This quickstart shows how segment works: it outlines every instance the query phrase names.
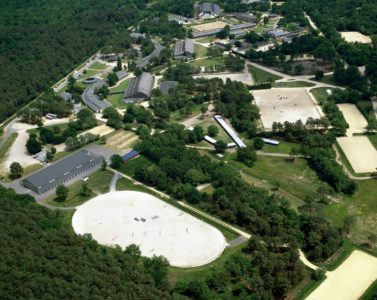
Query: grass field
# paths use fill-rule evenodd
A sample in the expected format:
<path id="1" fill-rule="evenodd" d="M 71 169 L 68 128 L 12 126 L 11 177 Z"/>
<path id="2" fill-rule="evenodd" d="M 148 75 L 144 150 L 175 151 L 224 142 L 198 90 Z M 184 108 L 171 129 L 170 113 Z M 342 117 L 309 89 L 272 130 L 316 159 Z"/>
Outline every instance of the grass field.
<path id="1" fill-rule="evenodd" d="M 320 104 L 327 100 L 330 95 L 329 95 L 327 91 L 329 90 L 333 92 L 338 89 L 330 88 L 326 88 L 323 87 L 319 88 L 315 88 L 310 90 L 310 93 L 312 93 L 314 97 L 315 97 L 319 104 Z"/>
<path id="2" fill-rule="evenodd" d="M 272 84 L 273 87 L 280 88 L 290 88 L 307 87 L 311 87 L 316 85 L 314 84 L 309 82 L 303 81 L 293 81 L 289 82 L 276 82 Z"/>
<path id="3" fill-rule="evenodd" d="M 89 180 L 87 182 L 88 186 L 91 191 L 88 195 L 81 195 L 83 181 L 78 181 L 67 187 L 69 190 L 67 199 L 62 202 L 56 201 L 56 196 L 54 195 L 49 196 L 46 200 L 46 202 L 52 205 L 59 207 L 65 207 L 76 206 L 81 204 L 92 198 L 97 195 L 108 192 L 111 179 L 114 174 L 110 171 L 104 171 L 100 170 L 89 176 Z"/>
<path id="4" fill-rule="evenodd" d="M 213 42 L 215 38 L 213 37 L 206 37 L 198 39 L 195 41 L 202 43 L 209 43 Z"/>
<path id="5" fill-rule="evenodd" d="M 253 78 L 255 83 L 258 84 L 264 83 L 270 81 L 275 81 L 280 79 L 283 77 L 278 76 L 263 70 L 253 66 L 248 66 L 250 72 Z"/>
<path id="6" fill-rule="evenodd" d="M 213 58 L 209 58 L 196 60 L 192 62 L 190 62 L 191 65 L 197 67 L 207 67 L 217 65 L 224 65 L 224 61 L 223 57 L 215 57 Z"/>
<path id="7" fill-rule="evenodd" d="M 126 79 L 120 82 L 118 86 L 114 87 L 109 89 L 111 93 L 112 92 L 122 92 L 129 86 L 130 80 L 132 78 L 127 78 L 129 79 Z"/>
<path id="8" fill-rule="evenodd" d="M 6 141 L 3 146 L 0 150 L 0 165 L 1 171 L 0 178 L 3 179 L 8 179 L 7 174 L 10 171 L 5 169 L 3 164 L 5 163 L 7 156 L 8 152 L 18 136 L 18 133 L 15 132 L 10 135 Z"/>
<path id="9" fill-rule="evenodd" d="M 315 193 L 320 186 L 325 184 L 318 177 L 315 172 L 310 169 L 306 160 L 297 158 L 293 161 L 289 159 L 283 158 L 262 156 L 258 156 L 258 159 L 255 165 L 251 168 L 246 167 L 244 164 L 235 161 L 235 155 L 232 155 L 229 163 L 238 169 L 239 169 L 250 175 L 262 180 L 266 180 L 274 185 L 278 184 L 283 189 L 302 200 L 304 200 L 307 195 Z"/>
<path id="10" fill-rule="evenodd" d="M 127 108 L 127 104 L 123 102 L 123 93 L 120 94 L 110 95 L 105 99 L 108 101 L 114 106 L 120 109 L 122 109 Z M 118 86 L 110 89 L 110 92 L 121 92 L 125 90 L 129 85 L 130 81 L 130 79 L 125 79 L 127 80 L 122 81 Z"/>
<path id="11" fill-rule="evenodd" d="M 233 142 L 232 140 L 224 130 L 216 121 L 211 118 L 209 118 L 198 123 L 194 125 L 196 125 L 201 126 L 204 130 L 207 135 L 207 128 L 211 125 L 213 125 L 217 127 L 218 129 L 218 133 L 214 138 L 214 139 L 219 140 L 221 140 L 227 143 L 229 143 Z M 206 145 L 208 146 L 209 144 L 207 143 Z"/>
<path id="12" fill-rule="evenodd" d="M 207 48 L 201 45 L 197 44 L 195 44 L 195 49 L 196 57 L 198 58 L 205 57 L 207 54 Z"/>
<path id="13" fill-rule="evenodd" d="M 153 163 L 143 156 L 139 156 L 129 161 L 122 165 L 121 169 L 121 172 L 129 176 L 133 177 L 135 173 L 135 170 L 140 167 L 145 168 L 147 168 L 153 165 Z"/>
<path id="14" fill-rule="evenodd" d="M 91 65 L 89 69 L 96 70 L 104 70 L 108 68 L 108 66 L 97 61 L 95 63 Z"/>
<path id="15" fill-rule="evenodd" d="M 182 121 L 183 120 L 188 119 L 201 113 L 201 107 L 204 105 L 202 104 L 195 104 L 192 108 L 192 112 L 189 116 L 183 117 L 181 115 L 179 111 L 180 110 L 177 110 L 171 113 L 169 121 L 172 122 Z"/>
<path id="16" fill-rule="evenodd" d="M 292 148 L 297 147 L 295 148 L 299 148 L 301 146 L 298 144 L 292 143 L 284 141 L 280 141 L 280 144 L 276 146 L 267 144 L 266 143 L 261 151 L 268 153 L 276 153 L 289 154 Z"/>
<path id="17" fill-rule="evenodd" d="M 27 176 L 33 173 L 42 168 L 43 168 L 43 165 L 40 163 L 35 163 L 37 164 L 30 165 L 24 168 L 23 177 Z"/>

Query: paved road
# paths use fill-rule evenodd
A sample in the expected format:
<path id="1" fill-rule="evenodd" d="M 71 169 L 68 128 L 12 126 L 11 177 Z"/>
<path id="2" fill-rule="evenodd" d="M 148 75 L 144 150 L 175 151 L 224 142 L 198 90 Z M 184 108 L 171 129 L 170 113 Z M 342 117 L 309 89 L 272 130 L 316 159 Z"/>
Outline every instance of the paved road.
<path id="1" fill-rule="evenodd" d="M 110 182 L 109 188 L 109 192 L 114 192 L 116 191 L 116 187 L 118 179 L 120 178 L 120 175 L 118 173 L 114 173 L 114 174 Z"/>

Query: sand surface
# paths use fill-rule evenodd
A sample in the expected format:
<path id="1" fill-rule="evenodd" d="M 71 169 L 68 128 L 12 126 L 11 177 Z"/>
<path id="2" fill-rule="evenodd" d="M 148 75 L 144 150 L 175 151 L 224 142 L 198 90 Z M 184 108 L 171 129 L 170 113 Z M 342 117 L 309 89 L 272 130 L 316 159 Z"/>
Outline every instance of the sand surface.
<path id="1" fill-rule="evenodd" d="M 214 227 L 149 194 L 131 191 L 105 193 L 96 197 L 82 205 L 77 209 L 72 219 L 72 225 L 76 233 L 80 235 L 90 233 L 97 242 L 103 245 L 112 246 L 118 245 L 124 248 L 131 244 L 139 245 L 143 256 L 151 257 L 155 255 L 161 255 L 167 258 L 171 265 L 182 267 L 191 267 L 200 266 L 211 262 L 221 255 L 227 244 L 223 234 Z"/>
<path id="2" fill-rule="evenodd" d="M 366 127 L 367 127 L 368 123 L 367 121 L 356 106 L 356 105 L 348 103 L 342 103 L 344 104 L 339 104 L 337 105 L 343 114 L 344 117 L 349 126 L 349 130 L 348 128 L 347 133 L 348 136 L 352 136 L 353 133 L 359 132 L 364 132 Z"/>
<path id="3" fill-rule="evenodd" d="M 211 22 L 198 25 L 191 26 L 191 28 L 197 31 L 203 31 L 215 29 L 223 29 L 226 25 L 230 25 L 222 21 L 214 21 L 216 22 Z"/>
<path id="4" fill-rule="evenodd" d="M 377 164 L 377 151 L 370 141 L 367 136 L 349 136 L 337 138 L 337 141 L 351 165 L 353 169 L 356 173 L 367 173 L 376 172 Z"/>
<path id="5" fill-rule="evenodd" d="M 372 43 L 372 41 L 370 37 L 359 32 L 353 31 L 349 31 L 351 32 L 340 32 L 340 33 L 343 39 L 344 38 L 346 42 L 354 43 L 356 42 L 368 44 Z"/>
<path id="6" fill-rule="evenodd" d="M 255 90 L 253 93 L 256 103 L 260 110 L 263 126 L 267 129 L 272 129 L 273 122 L 279 122 L 284 123 L 285 121 L 294 122 L 300 120 L 305 124 L 308 118 L 318 119 L 321 118 L 321 114 L 320 107 L 313 102 L 305 88 L 273 88 L 272 89 L 262 90 Z"/>
<path id="7" fill-rule="evenodd" d="M 305 300 L 333 300 L 337 299 L 346 300 L 358 300 L 368 288 L 377 278 L 377 258 L 359 250 L 356 250 L 334 271 L 326 273 L 327 278 L 323 281 L 319 287 L 312 292 Z"/>

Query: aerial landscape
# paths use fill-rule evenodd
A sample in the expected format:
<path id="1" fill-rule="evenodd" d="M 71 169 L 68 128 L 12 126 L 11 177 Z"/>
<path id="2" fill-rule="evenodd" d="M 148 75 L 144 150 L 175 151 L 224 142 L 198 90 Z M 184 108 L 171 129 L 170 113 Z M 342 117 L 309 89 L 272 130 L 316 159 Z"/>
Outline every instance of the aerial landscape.
<path id="1" fill-rule="evenodd" d="M 377 0 L 99 0 L 0 0 L 0 238 L 0 299 L 198 299 L 377 300 Z"/>

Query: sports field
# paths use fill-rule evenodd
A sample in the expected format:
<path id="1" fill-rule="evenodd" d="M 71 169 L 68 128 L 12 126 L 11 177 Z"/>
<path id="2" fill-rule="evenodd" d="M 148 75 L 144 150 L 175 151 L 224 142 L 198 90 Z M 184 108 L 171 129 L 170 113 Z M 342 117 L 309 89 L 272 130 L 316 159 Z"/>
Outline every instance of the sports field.
<path id="1" fill-rule="evenodd" d="M 337 141 L 348 160 L 352 166 L 353 170 L 357 173 L 369 173 L 376 172 L 377 166 L 377 151 L 373 145 L 370 141 L 367 136 L 348 136 L 346 137 L 341 137 L 337 138 Z"/>
<path id="2" fill-rule="evenodd" d="M 88 233 L 100 244 L 108 246 L 114 246 L 118 245 L 124 249 L 131 244 L 139 245 L 143 256 L 151 257 L 161 255 L 167 258 L 172 266 L 183 267 L 195 267 L 207 264 L 211 262 L 221 255 L 227 244 L 224 236 L 218 229 L 149 194 L 133 191 L 124 191 L 108 193 L 95 197 L 78 208 L 72 219 L 72 225 L 75 232 L 80 235 Z"/>
<path id="3" fill-rule="evenodd" d="M 191 26 L 191 28 L 197 31 L 203 31 L 215 29 L 222 29 L 228 24 L 222 21 L 216 21 L 214 22 L 206 23 L 198 25 Z"/>
<path id="4" fill-rule="evenodd" d="M 253 91 L 253 93 L 256 103 L 260 110 L 262 123 L 265 129 L 272 129 L 272 124 L 275 122 L 279 122 L 284 123 L 285 121 L 294 122 L 301 120 L 304 124 L 308 118 L 319 119 L 322 113 L 320 108 L 318 105 L 314 104 L 307 91 L 303 88 L 292 88 L 288 89 L 282 88 L 273 88 L 271 89 Z"/>
<path id="5" fill-rule="evenodd" d="M 359 299 L 368 288 L 377 278 L 377 258 L 366 253 L 356 250 L 334 271 L 325 273 L 327 277 L 324 282 L 307 297 L 306 300 L 325 300 L 330 299 L 355 300 Z"/>

